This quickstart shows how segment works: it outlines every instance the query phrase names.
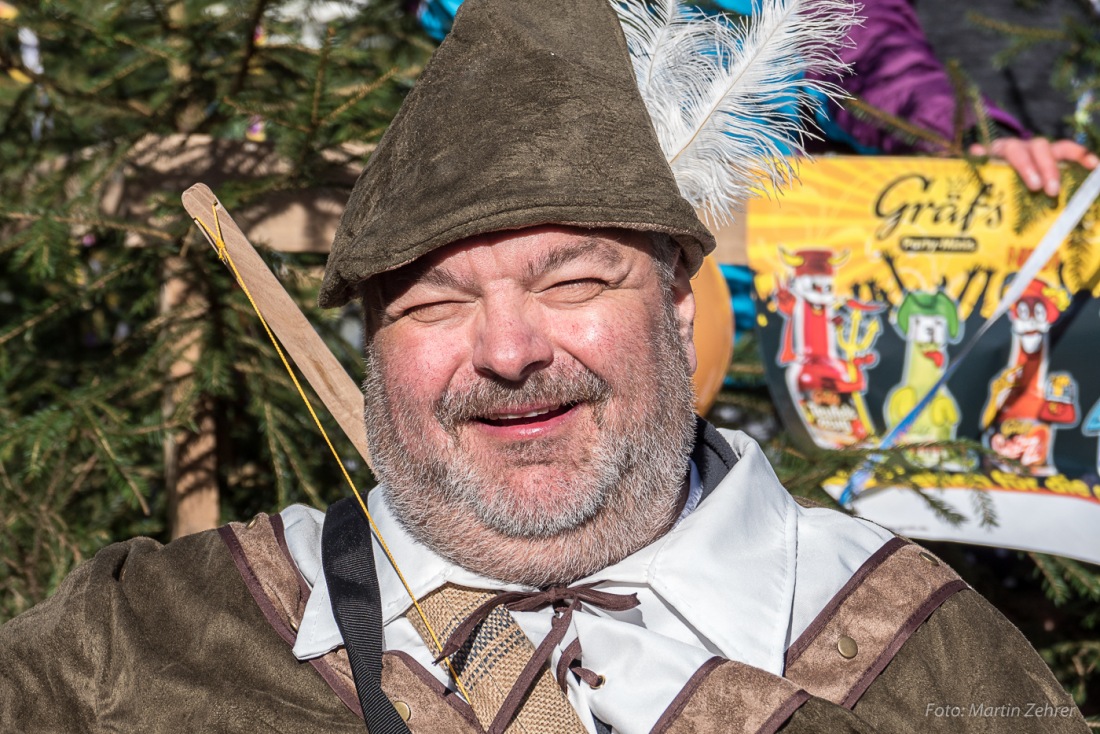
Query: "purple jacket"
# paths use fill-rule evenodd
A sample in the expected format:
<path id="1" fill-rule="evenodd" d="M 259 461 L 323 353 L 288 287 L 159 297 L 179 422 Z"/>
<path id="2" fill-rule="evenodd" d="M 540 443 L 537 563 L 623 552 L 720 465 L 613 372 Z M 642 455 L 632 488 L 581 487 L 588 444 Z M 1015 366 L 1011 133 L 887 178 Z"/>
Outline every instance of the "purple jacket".
<path id="1" fill-rule="evenodd" d="M 852 73 L 840 81 L 840 85 L 849 93 L 884 111 L 950 139 L 954 133 L 953 125 L 956 100 L 953 86 L 944 66 L 935 56 L 909 0 L 863 0 L 863 24 L 854 28 L 849 37 L 853 47 L 841 50 L 840 57 L 852 67 Z M 862 146 L 876 148 L 883 153 L 903 153 L 912 151 L 914 147 L 872 123 L 859 120 L 850 112 L 838 109 L 833 105 L 828 114 L 841 129 Z M 991 119 L 1007 134 L 1025 138 L 1031 136 L 1018 121 L 986 99 L 986 107 Z M 924 150 L 928 144 L 919 143 L 917 149 Z M 973 114 L 968 114 L 968 125 L 973 123 Z"/>
<path id="2" fill-rule="evenodd" d="M 862 0 L 864 23 L 852 30 L 849 36 L 852 47 L 843 49 L 839 56 L 852 67 L 852 73 L 838 82 L 844 90 L 878 108 L 949 139 L 953 136 L 955 93 L 944 65 L 936 58 L 909 0 Z M 877 125 L 861 121 L 833 103 L 828 110 L 829 121 L 826 136 L 831 139 L 849 137 L 868 152 L 893 153 L 912 153 L 915 148 Z M 427 31 L 438 40 L 443 40 L 461 0 L 408 0 Z M 987 112 L 1003 133 L 1025 138 L 1031 136 L 1016 119 L 986 100 Z M 752 13 L 752 0 L 714 0 L 719 7 L 741 14 Z M 916 149 L 934 152 L 929 144 L 918 144 Z M 966 125 L 974 124 L 971 113 Z"/>

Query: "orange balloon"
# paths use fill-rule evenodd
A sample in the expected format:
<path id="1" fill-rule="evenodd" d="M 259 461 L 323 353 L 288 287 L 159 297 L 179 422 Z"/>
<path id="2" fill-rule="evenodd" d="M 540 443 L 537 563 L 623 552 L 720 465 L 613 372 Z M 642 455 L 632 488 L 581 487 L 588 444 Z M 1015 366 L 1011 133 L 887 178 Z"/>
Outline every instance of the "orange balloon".
<path id="1" fill-rule="evenodd" d="M 705 415 L 712 405 L 722 385 L 733 355 L 734 323 L 730 292 L 718 264 L 713 257 L 707 257 L 692 283 L 696 305 L 693 339 L 697 355 L 698 366 L 693 379 L 696 397 L 696 412 L 700 415 Z"/>

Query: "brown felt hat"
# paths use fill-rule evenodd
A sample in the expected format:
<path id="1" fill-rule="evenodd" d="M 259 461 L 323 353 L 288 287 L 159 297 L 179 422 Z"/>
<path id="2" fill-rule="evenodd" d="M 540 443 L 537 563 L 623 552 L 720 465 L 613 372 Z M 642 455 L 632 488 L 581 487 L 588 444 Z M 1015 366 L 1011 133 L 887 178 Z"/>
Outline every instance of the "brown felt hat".
<path id="1" fill-rule="evenodd" d="M 635 83 L 624 34 L 608 0 L 468 0 L 460 8 L 450 34 L 435 53 L 374 152 L 354 188 L 336 234 L 318 300 L 322 307 L 338 307 L 354 297 L 354 285 L 372 276 L 405 265 L 438 248 L 477 234 L 549 224 L 619 228 L 668 233 L 681 245 L 689 272 L 694 273 L 715 241 L 678 189 Z"/>

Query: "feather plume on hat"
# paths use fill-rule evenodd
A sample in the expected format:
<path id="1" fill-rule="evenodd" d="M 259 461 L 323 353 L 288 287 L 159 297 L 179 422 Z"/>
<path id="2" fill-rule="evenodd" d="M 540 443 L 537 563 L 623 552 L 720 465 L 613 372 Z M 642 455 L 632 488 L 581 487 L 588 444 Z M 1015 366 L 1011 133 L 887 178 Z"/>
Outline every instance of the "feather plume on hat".
<path id="1" fill-rule="evenodd" d="M 636 1 L 611 0 L 623 26 L 640 92 L 682 195 L 714 225 L 725 225 L 752 194 L 783 189 L 797 175 L 795 159 L 784 156 L 784 148 L 802 156 L 806 139 L 819 137 L 803 124 L 829 100 L 846 96 L 834 83 L 804 78 L 808 71 L 820 76 L 840 75 L 848 69 L 836 52 L 847 44 L 848 30 L 858 22 L 858 6 L 848 0 L 753 0 L 753 15 L 734 20 L 724 16 L 711 17 L 676 0 Z M 793 108 L 811 115 L 793 114 Z"/>
<path id="2" fill-rule="evenodd" d="M 855 16 L 848 0 L 758 0 L 749 22 L 705 16 L 671 0 L 465 0 L 450 33 L 437 50 L 371 156 L 351 194 L 332 246 L 319 297 L 322 307 L 340 306 L 355 294 L 355 284 L 415 261 L 429 252 L 475 235 L 551 223 L 581 227 L 611 227 L 669 234 L 680 247 L 689 273 L 695 273 L 716 242 L 697 214 L 700 210 L 712 224 L 723 224 L 752 192 L 791 180 L 795 165 L 779 156 L 783 147 L 800 152 L 807 133 L 790 107 L 814 108 L 816 92 L 837 93 L 831 84 L 798 80 L 808 70 L 819 74 L 844 69 L 835 54 Z"/>

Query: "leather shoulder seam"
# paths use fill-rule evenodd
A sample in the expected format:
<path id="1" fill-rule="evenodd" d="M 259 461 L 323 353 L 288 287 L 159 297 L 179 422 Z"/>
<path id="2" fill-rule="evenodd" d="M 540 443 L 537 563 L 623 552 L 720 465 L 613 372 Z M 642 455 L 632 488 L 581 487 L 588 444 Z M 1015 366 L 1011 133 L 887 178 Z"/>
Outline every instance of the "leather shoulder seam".
<path id="1" fill-rule="evenodd" d="M 953 594 L 968 587 L 951 568 L 918 545 L 896 538 L 889 541 L 864 564 L 826 606 L 806 631 L 788 651 L 784 675 L 813 695 L 851 709 L 915 631 Z"/>
<path id="2" fill-rule="evenodd" d="M 715 656 L 706 661 L 691 677 L 662 714 L 650 734 L 664 734 L 679 716 L 690 699 L 709 675 L 720 665 L 724 662 L 722 658 Z"/>
<path id="3" fill-rule="evenodd" d="M 818 614 L 807 628 L 788 649 L 785 656 L 785 668 L 793 664 L 820 633 L 839 608 L 863 582 L 866 577 L 881 566 L 884 561 L 909 542 L 894 536 L 869 557 Z"/>
<path id="4" fill-rule="evenodd" d="M 852 709 L 861 697 L 917 629 L 951 596 L 970 587 L 965 582 L 959 579 L 947 583 L 930 596 L 909 618 L 891 642 L 864 674 L 840 704 L 846 708 Z"/>
<path id="5" fill-rule="evenodd" d="M 266 619 L 271 626 L 284 640 L 288 645 L 293 645 L 296 638 L 296 634 L 277 612 L 273 603 L 265 591 L 249 560 L 233 525 L 218 527 L 219 534 L 226 545 L 237 569 L 244 583 Z"/>
<path id="6" fill-rule="evenodd" d="M 388 650 L 383 653 L 384 660 L 387 656 L 399 661 L 434 693 L 439 696 L 461 716 L 477 730 L 481 731 L 482 727 L 470 705 L 459 697 L 455 692 L 448 689 L 409 654 L 399 650 Z"/>

